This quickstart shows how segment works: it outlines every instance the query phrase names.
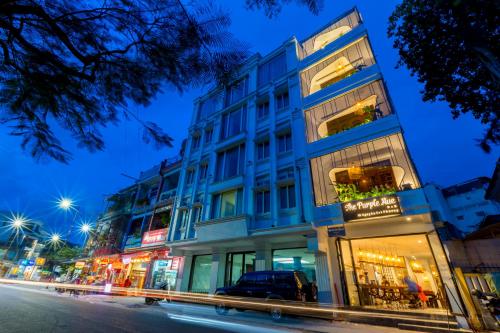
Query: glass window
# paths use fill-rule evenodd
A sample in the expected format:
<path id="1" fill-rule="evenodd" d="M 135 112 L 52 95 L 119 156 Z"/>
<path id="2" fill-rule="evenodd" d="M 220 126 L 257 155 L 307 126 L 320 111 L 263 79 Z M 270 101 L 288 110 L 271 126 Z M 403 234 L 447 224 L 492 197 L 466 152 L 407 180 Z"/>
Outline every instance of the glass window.
<path id="1" fill-rule="evenodd" d="M 236 135 L 245 130 L 246 126 L 246 105 L 244 105 L 237 109 L 223 115 L 221 125 L 221 139 L 229 138 L 230 137 Z"/>
<path id="2" fill-rule="evenodd" d="M 309 282 L 316 281 L 316 271 L 315 267 L 316 262 L 314 253 L 308 251 L 307 248 L 295 248 L 293 249 L 279 249 L 273 251 L 273 270 L 278 271 L 290 271 L 294 270 L 303 271 L 306 275 Z"/>
<path id="3" fill-rule="evenodd" d="M 217 162 L 216 179 L 221 180 L 226 179 L 243 174 L 244 164 L 245 145 L 240 145 L 235 147 L 219 153 L 217 157 Z"/>
<path id="4" fill-rule="evenodd" d="M 275 96 L 276 106 L 276 110 L 280 111 L 288 107 L 289 105 L 289 95 L 288 91 L 283 91 L 285 92 L 277 93 Z"/>
<path id="5" fill-rule="evenodd" d="M 224 192 L 214 195 L 213 199 L 212 212 L 212 218 L 220 218 L 241 215 L 242 197 L 242 189 Z"/>
<path id="6" fill-rule="evenodd" d="M 235 83 L 226 89 L 226 106 L 228 106 L 240 100 L 244 97 L 246 96 L 248 87 L 247 86 L 247 78 L 245 78 Z"/>
<path id="7" fill-rule="evenodd" d="M 199 256 L 193 256 L 193 262 L 191 272 L 191 276 L 189 290 L 191 292 L 204 293 L 208 293 L 210 289 L 210 281 L 212 262 L 212 255 L 201 255 Z"/>
<path id="8" fill-rule="evenodd" d="M 296 206 L 295 193 L 295 186 L 296 185 L 292 184 L 291 185 L 287 185 L 281 186 L 279 189 L 280 201 L 280 208 L 283 209 L 293 208 Z"/>
<path id="9" fill-rule="evenodd" d="M 255 271 L 255 260 L 256 256 L 255 252 L 248 252 L 244 253 L 228 253 L 227 256 L 226 268 L 225 285 L 227 286 L 236 284 L 236 283 L 244 273 L 251 272 Z"/>
<path id="10" fill-rule="evenodd" d="M 200 165 L 199 174 L 199 179 L 202 180 L 206 179 L 207 177 L 208 168 L 208 164 L 202 164 Z"/>
<path id="11" fill-rule="evenodd" d="M 285 74 L 287 71 L 286 57 L 286 53 L 284 52 L 279 54 L 263 64 L 259 65 L 258 70 L 258 86 L 260 87 L 272 81 L 277 79 L 281 76 Z"/>
<path id="12" fill-rule="evenodd" d="M 187 185 L 191 185 L 192 184 L 194 180 L 195 170 L 193 169 L 189 169 L 187 170 L 186 179 L 186 183 Z"/>
<path id="13" fill-rule="evenodd" d="M 257 104 L 257 118 L 260 119 L 267 117 L 269 114 L 269 101 L 267 100 L 268 101 L 264 101 Z"/>
<path id="14" fill-rule="evenodd" d="M 222 107 L 222 91 L 220 91 L 207 99 L 201 102 L 199 105 L 198 120 L 201 120 L 207 118 Z"/>
<path id="15" fill-rule="evenodd" d="M 257 158 L 258 160 L 262 160 L 268 158 L 269 158 L 269 149 L 270 145 L 269 140 L 265 140 L 267 141 L 264 141 L 257 143 Z"/>
<path id="16" fill-rule="evenodd" d="M 289 180 L 294 178 L 294 171 L 293 167 L 289 167 L 281 169 L 278 172 L 278 180 Z"/>
<path id="17" fill-rule="evenodd" d="M 207 144 L 211 143 L 212 141 L 213 134 L 213 130 L 211 127 L 210 129 L 206 129 L 205 132 L 205 139 L 204 143 Z"/>
<path id="18" fill-rule="evenodd" d="M 266 190 L 260 190 L 256 192 L 256 213 L 258 214 L 262 214 L 269 213 L 270 211 L 270 193 L 269 189 L 264 189 Z"/>
<path id="19" fill-rule="evenodd" d="M 292 140 L 291 133 L 289 132 L 287 133 L 285 133 L 278 136 L 278 152 L 280 153 L 287 152 L 292 150 Z"/>
<path id="20" fill-rule="evenodd" d="M 200 135 L 196 135 L 192 137 L 192 150 L 195 150 L 199 148 L 200 147 L 200 143 L 201 139 Z"/>
<path id="21" fill-rule="evenodd" d="M 195 206 L 193 209 L 192 216 L 193 224 L 195 224 L 201 221 L 201 208 L 203 208 L 199 206 Z"/>

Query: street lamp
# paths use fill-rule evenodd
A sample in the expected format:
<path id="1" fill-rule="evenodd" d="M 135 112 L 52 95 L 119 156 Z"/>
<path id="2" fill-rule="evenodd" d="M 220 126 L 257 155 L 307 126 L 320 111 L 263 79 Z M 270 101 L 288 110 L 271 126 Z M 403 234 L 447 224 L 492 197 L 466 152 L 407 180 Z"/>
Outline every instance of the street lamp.
<path id="1" fill-rule="evenodd" d="M 62 209 L 67 211 L 68 210 L 72 208 L 73 208 L 73 200 L 69 199 L 71 198 L 61 197 L 58 201 L 58 207 Z"/>
<path id="2" fill-rule="evenodd" d="M 85 234 L 88 234 L 86 233 L 90 232 L 91 228 L 90 224 L 86 223 L 83 223 L 80 227 L 80 231 Z"/>

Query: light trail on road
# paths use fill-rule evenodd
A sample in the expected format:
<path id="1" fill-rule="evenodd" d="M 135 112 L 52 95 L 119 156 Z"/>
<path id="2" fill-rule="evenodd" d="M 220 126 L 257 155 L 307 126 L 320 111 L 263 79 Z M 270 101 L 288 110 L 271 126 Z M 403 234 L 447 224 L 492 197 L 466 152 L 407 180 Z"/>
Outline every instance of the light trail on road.
<path id="1" fill-rule="evenodd" d="M 355 315 L 360 317 L 375 318 L 410 319 L 415 321 L 441 323 L 444 321 L 439 320 L 421 319 L 397 313 L 382 313 L 359 311 L 328 305 L 324 305 L 312 302 L 306 302 L 258 299 L 254 298 L 244 298 L 229 296 L 211 295 L 187 292 L 160 290 L 140 289 L 134 288 L 112 287 L 111 292 L 104 292 L 105 286 L 80 285 L 63 283 L 28 281 L 22 280 L 0 279 L 0 283 L 9 285 L 21 285 L 41 287 L 43 288 L 52 287 L 59 289 L 98 293 L 113 296 L 146 297 L 197 304 L 214 305 L 222 305 L 227 308 L 232 308 L 248 310 L 263 311 L 267 312 L 274 308 L 279 308 L 283 313 L 301 316 L 333 320 L 343 320 L 343 315 Z"/>

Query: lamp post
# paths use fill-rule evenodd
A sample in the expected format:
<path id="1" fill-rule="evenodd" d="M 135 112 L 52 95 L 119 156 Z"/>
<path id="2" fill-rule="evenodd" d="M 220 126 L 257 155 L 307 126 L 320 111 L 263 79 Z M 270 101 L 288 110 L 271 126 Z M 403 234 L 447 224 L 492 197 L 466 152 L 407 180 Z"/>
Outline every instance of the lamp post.
<path id="1" fill-rule="evenodd" d="M 14 241 L 17 237 L 20 231 L 21 233 L 24 227 L 26 227 L 26 223 L 30 220 L 26 218 L 21 214 L 15 214 L 15 215 L 11 213 L 12 217 L 8 219 L 10 226 L 8 227 L 14 235 L 12 235 L 12 238 L 3 256 L 3 259 L 7 259 L 8 253 Z"/>

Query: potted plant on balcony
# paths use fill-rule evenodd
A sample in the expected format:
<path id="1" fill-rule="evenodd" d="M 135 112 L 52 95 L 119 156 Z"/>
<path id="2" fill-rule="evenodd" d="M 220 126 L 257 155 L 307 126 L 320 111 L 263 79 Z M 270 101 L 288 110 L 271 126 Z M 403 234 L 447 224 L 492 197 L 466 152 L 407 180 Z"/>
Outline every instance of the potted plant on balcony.
<path id="1" fill-rule="evenodd" d="M 396 191 L 396 189 L 386 184 L 378 186 L 377 185 L 375 186 L 368 192 L 367 193 L 369 197 L 376 197 L 385 195 L 394 194 Z"/>

